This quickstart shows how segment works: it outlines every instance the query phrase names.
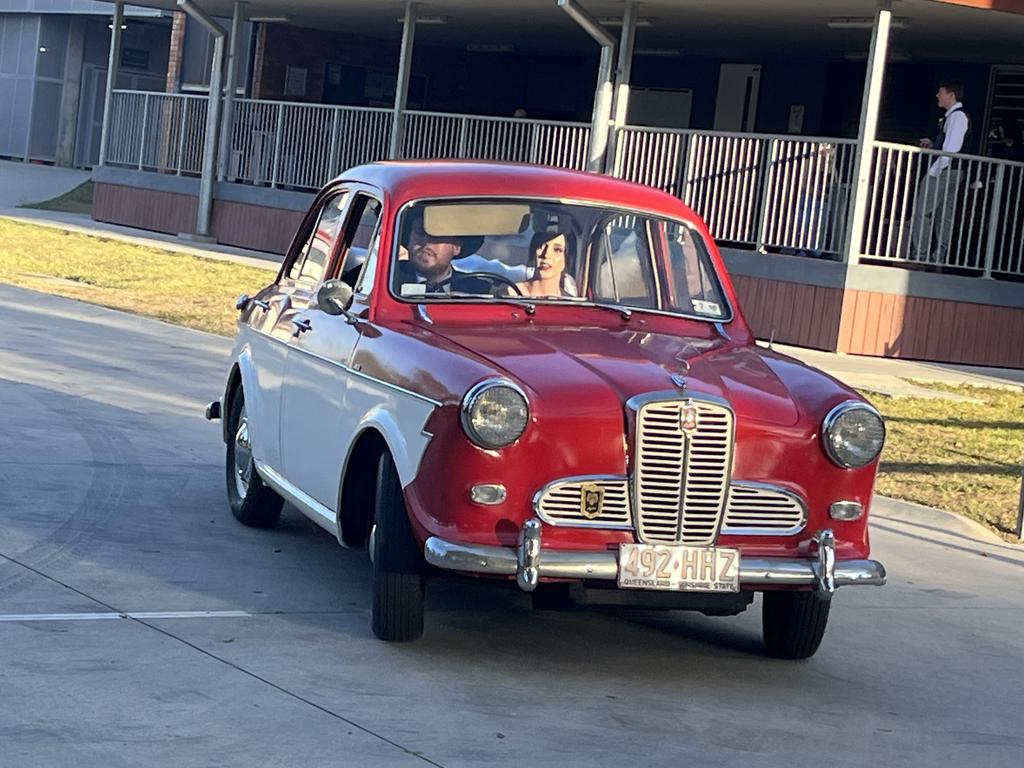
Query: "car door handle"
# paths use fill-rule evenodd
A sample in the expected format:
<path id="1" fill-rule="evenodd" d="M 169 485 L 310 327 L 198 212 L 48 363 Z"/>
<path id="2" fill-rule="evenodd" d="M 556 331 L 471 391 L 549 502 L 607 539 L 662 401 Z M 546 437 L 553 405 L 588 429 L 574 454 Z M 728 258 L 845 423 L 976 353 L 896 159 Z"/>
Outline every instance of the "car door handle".
<path id="1" fill-rule="evenodd" d="M 293 335 L 297 337 L 303 333 L 312 330 L 312 325 L 310 320 L 306 318 L 299 318 L 297 319 L 292 319 L 291 322 L 295 329 L 294 334 Z"/>

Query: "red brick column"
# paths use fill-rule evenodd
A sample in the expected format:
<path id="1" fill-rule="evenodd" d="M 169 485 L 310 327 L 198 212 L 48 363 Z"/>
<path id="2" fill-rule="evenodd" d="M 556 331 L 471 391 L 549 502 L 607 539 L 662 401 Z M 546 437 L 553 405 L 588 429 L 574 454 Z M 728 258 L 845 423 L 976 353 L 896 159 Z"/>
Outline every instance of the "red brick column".
<path id="1" fill-rule="evenodd" d="M 181 72 L 186 25 L 186 13 L 178 11 L 173 13 L 173 23 L 171 33 L 169 58 L 166 85 L 166 93 L 176 93 L 180 91 L 181 81 Z"/>
<path id="2" fill-rule="evenodd" d="M 257 34 L 252 69 L 252 99 L 258 99 L 262 98 L 262 91 L 263 71 L 266 46 L 266 38 L 268 25 L 264 23 L 259 23 Z"/>

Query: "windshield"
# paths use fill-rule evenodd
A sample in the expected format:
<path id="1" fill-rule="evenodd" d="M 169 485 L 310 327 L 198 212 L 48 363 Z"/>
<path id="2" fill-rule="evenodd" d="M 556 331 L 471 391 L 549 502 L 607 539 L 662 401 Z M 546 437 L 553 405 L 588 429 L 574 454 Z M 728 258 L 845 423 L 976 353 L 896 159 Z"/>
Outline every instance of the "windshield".
<path id="1" fill-rule="evenodd" d="M 660 311 L 718 321 L 732 318 L 704 243 L 693 229 L 680 222 L 605 207 L 532 200 L 458 200 L 421 203 L 405 207 L 399 217 L 397 257 L 392 268 L 392 293 L 403 301 L 436 302 L 515 300 L 611 304 L 631 309 Z"/>

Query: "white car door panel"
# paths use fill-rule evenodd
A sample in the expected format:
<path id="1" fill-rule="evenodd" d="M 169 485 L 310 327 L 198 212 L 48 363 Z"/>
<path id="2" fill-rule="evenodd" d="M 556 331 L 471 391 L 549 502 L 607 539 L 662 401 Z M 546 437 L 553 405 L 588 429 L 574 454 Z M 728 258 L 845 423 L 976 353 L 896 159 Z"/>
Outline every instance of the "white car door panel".
<path id="1" fill-rule="evenodd" d="M 295 313 L 289 293 L 281 292 L 267 299 L 269 306 L 267 310 L 256 309 L 262 314 L 251 319 L 245 336 L 250 352 L 256 391 L 246 391 L 246 409 L 252 432 L 253 457 L 266 465 L 276 468 L 281 466 L 279 431 L 281 403 L 280 399 L 289 339 L 292 331 L 291 319 Z"/>
<path id="2" fill-rule="evenodd" d="M 291 341 L 285 375 L 281 432 L 285 475 L 290 482 L 325 506 L 336 511 L 339 489 L 340 473 L 359 420 L 346 405 L 346 395 L 349 384 L 348 366 L 359 338 L 358 326 L 348 324 L 343 317 L 329 315 L 317 309 L 310 309 L 300 314 L 299 319 L 308 321 L 309 328 Z"/>

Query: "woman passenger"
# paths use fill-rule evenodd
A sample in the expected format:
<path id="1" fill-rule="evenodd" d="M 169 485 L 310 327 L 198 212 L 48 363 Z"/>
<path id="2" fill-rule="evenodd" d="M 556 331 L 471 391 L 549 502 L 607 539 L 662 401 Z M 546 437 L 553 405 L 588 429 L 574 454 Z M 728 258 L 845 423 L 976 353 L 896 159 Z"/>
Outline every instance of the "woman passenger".
<path id="1" fill-rule="evenodd" d="M 576 297 L 575 282 L 566 272 L 575 254 L 575 238 L 569 233 L 541 231 L 534 234 L 530 244 L 530 259 L 529 266 L 533 268 L 532 276 L 525 282 L 517 283 L 517 287 L 524 296 L 542 297 L 551 296 Z"/>

